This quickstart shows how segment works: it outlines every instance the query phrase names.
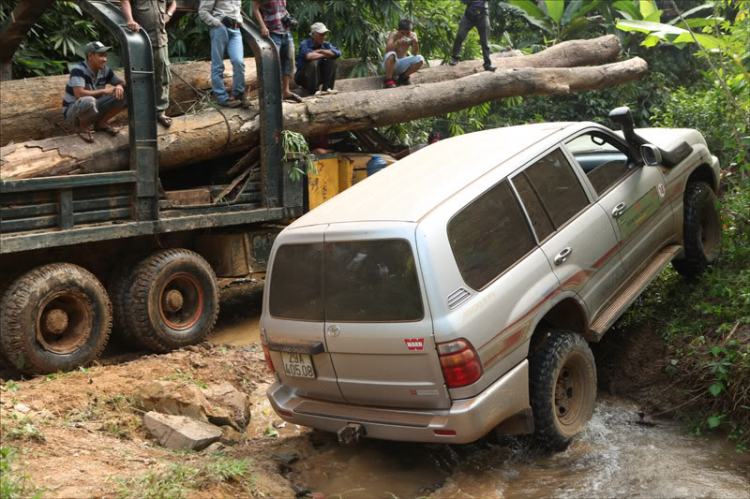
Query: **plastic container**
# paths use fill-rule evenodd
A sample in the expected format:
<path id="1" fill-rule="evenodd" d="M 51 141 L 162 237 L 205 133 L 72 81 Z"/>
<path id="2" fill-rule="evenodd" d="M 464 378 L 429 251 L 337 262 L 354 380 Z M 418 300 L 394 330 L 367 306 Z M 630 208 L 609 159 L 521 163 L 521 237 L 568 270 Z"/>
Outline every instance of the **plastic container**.
<path id="1" fill-rule="evenodd" d="M 385 160 L 381 156 L 377 155 L 373 155 L 366 165 L 367 176 L 369 177 L 380 171 L 388 166 Z"/>

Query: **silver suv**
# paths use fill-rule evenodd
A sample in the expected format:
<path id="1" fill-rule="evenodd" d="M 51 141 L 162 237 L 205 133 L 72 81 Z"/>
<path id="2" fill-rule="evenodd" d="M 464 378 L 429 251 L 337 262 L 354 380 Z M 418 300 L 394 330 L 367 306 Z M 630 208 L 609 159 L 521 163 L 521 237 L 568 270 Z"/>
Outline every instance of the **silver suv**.
<path id="1" fill-rule="evenodd" d="M 405 441 L 469 443 L 491 432 L 532 433 L 550 448 L 563 449 L 592 416 L 596 392 L 596 369 L 588 342 L 596 342 L 670 261 L 681 274 L 697 275 L 716 258 L 721 235 L 715 199 L 719 184 L 719 161 L 711 155 L 701 134 L 695 130 L 633 129 L 629 109 L 620 107 L 609 115 L 624 128 L 617 133 L 595 123 L 550 123 L 495 129 L 449 139 L 427 147 L 339 195 L 293 223 L 279 235 L 273 248 L 261 323 L 266 360 L 277 379 L 267 393 L 279 417 L 296 424 L 338 433 L 342 441 L 367 437 Z"/>

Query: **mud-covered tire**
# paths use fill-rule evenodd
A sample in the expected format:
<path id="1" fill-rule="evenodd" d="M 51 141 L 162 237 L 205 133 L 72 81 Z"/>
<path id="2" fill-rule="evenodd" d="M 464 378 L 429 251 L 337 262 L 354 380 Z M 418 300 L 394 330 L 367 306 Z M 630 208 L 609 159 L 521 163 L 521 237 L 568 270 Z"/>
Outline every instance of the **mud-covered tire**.
<path id="1" fill-rule="evenodd" d="M 128 297 L 130 302 L 125 311 L 126 323 L 139 344 L 155 352 L 162 353 L 204 341 L 215 325 L 219 311 L 219 292 L 216 277 L 210 265 L 199 254 L 183 249 L 168 249 L 152 254 L 137 265 L 128 288 Z"/>
<path id="2" fill-rule="evenodd" d="M 89 364 L 101 354 L 110 336 L 112 324 L 112 312 L 110 300 L 104 287 L 95 276 L 83 268 L 70 264 L 49 264 L 34 269 L 18 277 L 5 289 L 0 302 L 0 343 L 7 357 L 17 369 L 26 374 L 41 374 L 67 371 Z"/>
<path id="3" fill-rule="evenodd" d="M 683 230 L 684 252 L 683 258 L 673 261 L 673 266 L 677 272 L 686 277 L 694 277 L 702 273 L 707 266 L 715 262 L 719 254 L 721 242 L 721 223 L 719 213 L 716 207 L 716 197 L 712 189 L 705 182 L 690 182 L 687 187 L 684 196 L 684 213 Z"/>
<path id="4" fill-rule="evenodd" d="M 136 262 L 131 260 L 127 260 L 117 266 L 111 274 L 107 283 L 107 289 L 112 303 L 113 315 L 113 325 L 112 336 L 118 343 L 129 347 L 140 346 L 140 344 L 134 336 L 131 328 L 128 324 L 126 319 L 128 306 L 130 305 L 132 300 L 129 299 L 129 294 L 133 279 L 133 275 Z"/>
<path id="5" fill-rule="evenodd" d="M 545 337 L 539 342 L 538 348 L 529 357 L 530 396 L 534 425 L 534 438 L 545 447 L 555 451 L 564 450 L 570 443 L 573 437 L 582 430 L 593 414 L 597 385 L 596 369 L 593 355 L 585 339 L 576 333 L 563 330 L 554 330 L 543 333 Z"/>

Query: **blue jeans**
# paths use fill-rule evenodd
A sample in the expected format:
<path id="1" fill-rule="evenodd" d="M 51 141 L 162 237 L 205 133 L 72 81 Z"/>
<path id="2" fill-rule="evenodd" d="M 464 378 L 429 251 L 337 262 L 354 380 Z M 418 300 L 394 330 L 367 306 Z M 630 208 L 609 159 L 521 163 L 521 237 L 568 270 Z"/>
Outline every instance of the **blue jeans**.
<path id="1" fill-rule="evenodd" d="M 212 88 L 218 102 L 224 102 L 229 100 L 223 79 L 224 67 L 224 56 L 227 51 L 233 67 L 233 96 L 244 95 L 245 86 L 244 47 L 241 32 L 237 29 L 221 26 L 211 28 L 210 32 L 211 44 L 211 76 Z"/>
<path id="2" fill-rule="evenodd" d="M 295 52 L 293 36 L 290 31 L 284 34 L 275 33 L 271 32 L 270 36 L 279 51 L 282 75 L 294 75 L 294 52 Z"/>

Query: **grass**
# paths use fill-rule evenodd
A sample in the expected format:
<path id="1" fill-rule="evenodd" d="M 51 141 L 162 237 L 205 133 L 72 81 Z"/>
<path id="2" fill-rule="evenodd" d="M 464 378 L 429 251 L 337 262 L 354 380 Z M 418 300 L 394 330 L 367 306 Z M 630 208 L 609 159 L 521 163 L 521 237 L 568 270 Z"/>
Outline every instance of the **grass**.
<path id="1" fill-rule="evenodd" d="M 120 478 L 115 478 L 119 485 L 118 497 L 122 499 L 138 498 L 151 499 L 174 499 L 187 497 L 192 491 L 204 489 L 212 485 L 229 482 L 235 482 L 239 484 L 252 480 L 252 459 L 234 459 L 220 458 L 210 463 L 199 467 L 194 467 L 181 464 L 172 464 L 166 471 L 159 473 L 150 473 L 140 476 L 126 479 Z"/>
<path id="2" fill-rule="evenodd" d="M 38 427 L 34 425 L 29 417 L 24 417 L 17 425 L 9 428 L 3 428 L 4 438 L 10 441 L 16 441 L 27 442 L 31 441 L 42 442 L 46 441 L 46 437 Z"/>
<path id="3" fill-rule="evenodd" d="M 721 255 L 718 262 L 698 279 L 690 280 L 683 278 L 670 268 L 655 281 L 623 318 L 626 323 L 649 322 L 655 326 L 672 353 L 667 372 L 673 376 L 679 393 L 685 399 L 684 407 L 692 412 L 691 428 L 697 434 L 716 427 L 726 431 L 730 439 L 736 442 L 738 452 L 747 450 L 750 439 L 750 179 L 731 184 L 727 193 L 722 199 L 722 219 L 724 230 Z"/>
<path id="4" fill-rule="evenodd" d="M 0 498 L 7 499 L 11 499 L 22 498 L 26 499 L 31 498 L 35 499 L 43 496 L 44 490 L 33 485 L 28 474 L 18 465 L 18 460 L 19 450 L 13 447 L 0 447 Z"/>

